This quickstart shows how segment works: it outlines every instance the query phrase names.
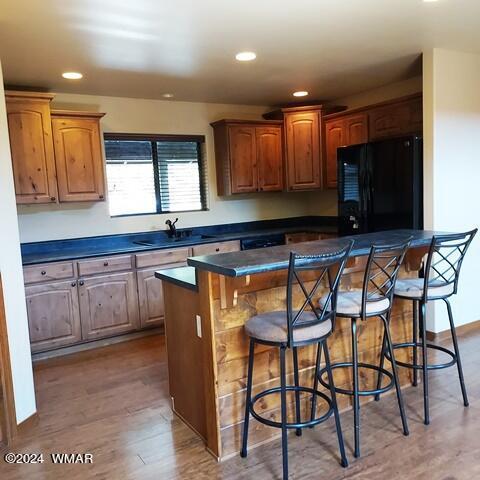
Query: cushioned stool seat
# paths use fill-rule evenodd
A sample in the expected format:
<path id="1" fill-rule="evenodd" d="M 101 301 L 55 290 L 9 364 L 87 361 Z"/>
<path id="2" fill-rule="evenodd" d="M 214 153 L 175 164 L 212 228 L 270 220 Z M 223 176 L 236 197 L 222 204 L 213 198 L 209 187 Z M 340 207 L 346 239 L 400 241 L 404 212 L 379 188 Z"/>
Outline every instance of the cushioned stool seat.
<path id="1" fill-rule="evenodd" d="M 401 279 L 397 280 L 394 292 L 395 295 L 414 299 L 418 299 L 422 298 L 424 286 L 424 279 L 420 278 L 415 278 L 413 279 Z M 428 286 L 428 297 L 431 298 L 448 296 L 452 294 L 454 290 L 454 283 L 448 284 L 437 282 Z"/>
<path id="2" fill-rule="evenodd" d="M 287 311 L 274 311 L 257 315 L 249 319 L 245 326 L 246 333 L 251 337 L 259 340 L 282 343 L 287 342 L 288 338 L 287 325 Z M 330 319 L 320 323 L 312 324 L 307 323 L 317 320 L 316 315 L 312 312 L 304 311 L 293 330 L 293 342 L 302 342 L 315 339 L 320 338 L 330 333 L 332 327 Z M 308 324 L 302 327 L 302 323 Z"/>
<path id="3" fill-rule="evenodd" d="M 360 315 L 361 311 L 362 295 L 362 290 L 351 290 L 353 291 L 338 292 L 337 299 L 337 315 L 347 317 L 353 315 Z M 366 302 L 366 316 L 373 316 L 377 313 L 380 313 L 388 309 L 390 305 L 389 299 L 382 297 L 378 297 L 378 300 Z M 328 298 L 327 294 L 319 300 L 320 307 L 323 308 Z"/>

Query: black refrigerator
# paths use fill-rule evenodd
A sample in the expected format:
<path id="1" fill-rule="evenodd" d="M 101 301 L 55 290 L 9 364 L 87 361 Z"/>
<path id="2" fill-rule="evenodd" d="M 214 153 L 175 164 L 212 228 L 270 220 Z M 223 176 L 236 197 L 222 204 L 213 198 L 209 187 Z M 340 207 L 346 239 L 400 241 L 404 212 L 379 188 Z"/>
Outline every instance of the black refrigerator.
<path id="1" fill-rule="evenodd" d="M 423 180 L 422 176 L 423 164 L 423 154 L 422 138 L 417 136 L 408 136 L 341 148 L 337 152 L 338 197 L 339 235 L 349 235 L 395 229 L 423 229 Z"/>

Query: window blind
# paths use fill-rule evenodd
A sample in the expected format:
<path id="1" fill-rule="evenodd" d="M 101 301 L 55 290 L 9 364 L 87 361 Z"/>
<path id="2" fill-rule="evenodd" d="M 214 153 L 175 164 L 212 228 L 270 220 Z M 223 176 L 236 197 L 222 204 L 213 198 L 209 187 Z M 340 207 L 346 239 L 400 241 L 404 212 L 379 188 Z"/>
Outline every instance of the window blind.
<path id="1" fill-rule="evenodd" d="M 160 200 L 162 211 L 173 212 L 187 210 L 201 210 L 203 193 L 201 187 L 201 173 L 200 150 L 197 142 L 165 142 L 156 142 L 158 167 Z"/>

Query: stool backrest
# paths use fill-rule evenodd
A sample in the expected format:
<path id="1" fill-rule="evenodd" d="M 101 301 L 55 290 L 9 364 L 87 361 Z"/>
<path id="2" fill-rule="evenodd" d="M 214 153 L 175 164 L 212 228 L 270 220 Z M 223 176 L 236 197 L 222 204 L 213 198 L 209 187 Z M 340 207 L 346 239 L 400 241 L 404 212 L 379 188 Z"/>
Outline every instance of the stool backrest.
<path id="1" fill-rule="evenodd" d="M 293 344 L 293 330 L 301 325 L 303 327 L 320 323 L 330 319 L 334 329 L 337 293 L 341 276 L 352 248 L 354 241 L 342 242 L 340 247 L 323 254 L 315 255 L 301 255 L 295 252 L 290 253 L 287 288 L 287 310 L 288 332 L 288 348 Z M 323 309 L 319 306 L 314 297 L 325 278 L 328 298 Z M 298 311 L 293 308 L 293 286 L 298 284 L 304 297 L 304 301 Z M 309 288 L 301 277 L 301 272 L 316 271 L 313 287 Z M 315 313 L 315 319 L 306 322 L 302 317 L 306 310 Z M 326 309 L 329 304 L 333 305 L 331 309 Z"/>
<path id="2" fill-rule="evenodd" d="M 428 297 L 428 287 L 435 287 L 452 285 L 452 294 L 456 293 L 458 284 L 459 275 L 463 260 L 467 250 L 478 230 L 478 228 L 464 233 L 434 236 L 431 243 L 425 266 L 425 270 L 423 296 L 425 302 Z"/>
<path id="3" fill-rule="evenodd" d="M 365 320 L 367 308 L 367 304 L 371 302 L 376 302 L 387 297 L 391 308 L 394 289 L 399 270 L 411 242 L 411 237 L 401 242 L 394 244 L 372 245 L 365 270 L 362 292 L 362 303 L 360 317 Z"/>

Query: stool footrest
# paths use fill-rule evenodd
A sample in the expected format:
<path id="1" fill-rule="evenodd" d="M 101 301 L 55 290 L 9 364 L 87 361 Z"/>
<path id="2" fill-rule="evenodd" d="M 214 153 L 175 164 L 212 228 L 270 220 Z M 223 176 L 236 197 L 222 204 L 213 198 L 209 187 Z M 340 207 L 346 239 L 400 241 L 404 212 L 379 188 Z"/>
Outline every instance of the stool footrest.
<path id="1" fill-rule="evenodd" d="M 376 365 L 368 364 L 359 362 L 358 367 L 380 372 L 391 381 L 385 386 L 377 389 L 365 390 L 358 390 L 358 395 L 363 396 L 378 395 L 386 392 L 394 386 L 394 378 L 392 373 L 387 370 Z M 331 365 L 332 370 L 340 368 L 349 368 L 353 369 L 353 362 L 344 362 L 340 363 L 336 363 Z M 346 395 L 354 396 L 353 389 L 346 389 L 334 386 L 335 392 Z M 319 373 L 319 381 L 325 388 L 330 388 L 329 383 L 321 377 L 328 371 L 324 367 Z"/>
<path id="2" fill-rule="evenodd" d="M 453 358 L 448 362 L 437 364 L 427 364 L 427 370 L 434 370 L 448 368 L 456 364 L 457 360 L 456 354 L 452 351 L 444 347 L 438 345 L 427 343 L 426 346 L 428 348 L 443 352 Z M 405 342 L 403 343 L 398 343 L 393 345 L 394 350 L 397 349 L 407 348 L 416 346 L 423 349 L 421 341 L 416 343 L 412 342 Z M 399 366 L 412 369 L 420 370 L 424 369 L 422 365 L 415 365 L 411 363 L 407 362 L 403 362 L 396 360 L 396 364 Z M 391 362 L 390 354 L 386 350 L 385 357 Z"/>
<path id="3" fill-rule="evenodd" d="M 333 411 L 332 400 L 328 396 L 321 392 L 308 387 L 298 386 L 286 386 L 286 392 L 290 391 L 308 393 L 311 395 L 315 394 L 326 402 L 328 406 L 328 411 L 323 415 L 307 422 L 291 423 L 286 423 L 286 429 L 293 429 L 312 427 L 327 420 L 332 415 Z M 277 394 L 281 393 L 281 387 L 276 387 L 261 392 L 254 396 L 249 404 L 249 410 L 252 416 L 259 422 L 272 427 L 278 428 L 282 428 L 281 422 L 277 422 L 261 416 L 260 414 L 255 411 L 255 403 L 262 398 L 272 394 Z"/>

